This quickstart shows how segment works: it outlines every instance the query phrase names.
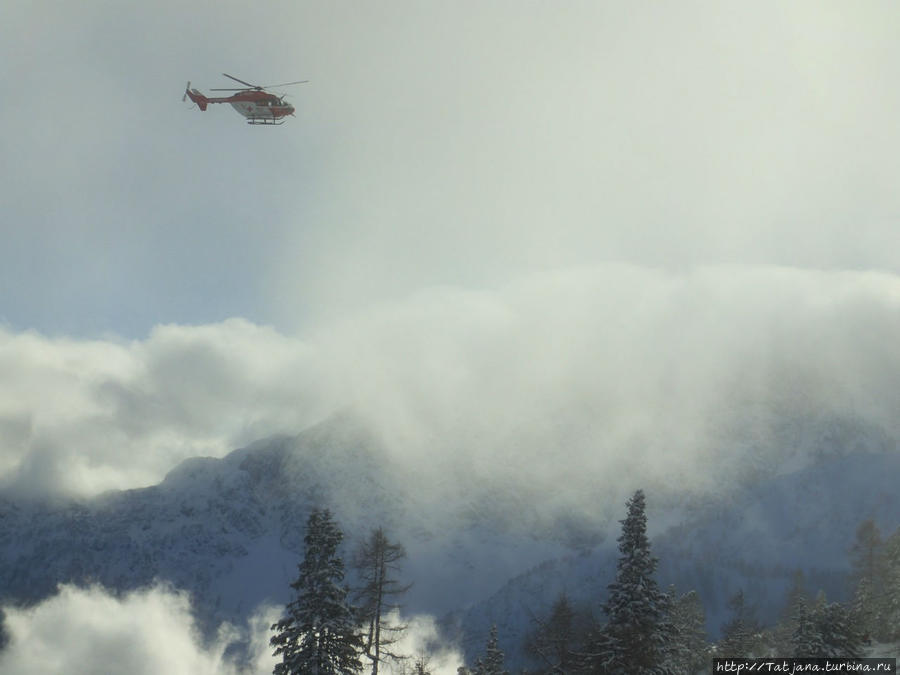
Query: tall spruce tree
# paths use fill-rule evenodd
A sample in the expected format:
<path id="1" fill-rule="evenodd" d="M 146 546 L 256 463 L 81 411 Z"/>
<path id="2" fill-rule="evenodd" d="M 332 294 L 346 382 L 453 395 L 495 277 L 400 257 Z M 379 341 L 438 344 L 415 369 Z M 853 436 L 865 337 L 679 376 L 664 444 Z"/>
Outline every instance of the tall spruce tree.
<path id="1" fill-rule="evenodd" d="M 809 597 L 805 587 L 805 577 L 803 571 L 798 568 L 793 575 L 792 584 L 787 593 L 775 627 L 772 634 L 772 638 L 776 655 L 791 655 L 793 648 L 793 634 L 797 627 L 797 615 L 801 601 L 808 603 Z"/>
<path id="2" fill-rule="evenodd" d="M 397 601 L 411 586 L 400 584 L 396 577 L 400 570 L 400 561 L 407 556 L 402 545 L 390 541 L 380 526 L 372 532 L 359 548 L 354 559 L 354 566 L 359 574 L 361 585 L 356 594 L 359 617 L 365 629 L 364 638 L 365 653 L 372 663 L 372 675 L 378 675 L 380 663 L 386 658 L 397 659 L 401 656 L 386 649 L 400 638 L 406 626 L 387 622 L 384 615 L 400 607 Z"/>
<path id="3" fill-rule="evenodd" d="M 577 612 L 573 607 L 567 594 L 562 593 L 554 603 L 548 616 L 541 618 L 534 615 L 533 619 L 537 626 L 526 638 L 525 653 L 541 665 L 536 672 L 551 675 L 564 675 L 574 672 L 577 660 L 576 649 L 587 631 L 587 624 L 582 612 Z"/>
<path id="4" fill-rule="evenodd" d="M 603 607 L 609 621 L 594 637 L 588 650 L 586 666 L 595 673 L 661 674 L 670 672 L 667 660 L 672 646 L 673 632 L 669 618 L 670 598 L 660 590 L 654 576 L 658 560 L 652 555 L 646 531 L 645 497 L 642 490 L 637 490 L 627 503 L 627 516 L 622 522 L 622 533 L 618 538 L 620 556 L 618 560 L 615 581 L 608 586 L 609 596 Z"/>
<path id="5" fill-rule="evenodd" d="M 504 654 L 498 645 L 498 634 L 496 625 L 492 625 L 487 643 L 484 657 L 478 660 L 473 671 L 473 675 L 510 675 L 504 668 Z"/>
<path id="6" fill-rule="evenodd" d="M 412 675 L 432 675 L 429 669 L 429 664 L 430 660 L 427 655 L 423 653 L 417 657 L 414 663 L 412 671 Z"/>
<path id="7" fill-rule="evenodd" d="M 698 594 L 693 590 L 680 596 L 676 594 L 674 587 L 670 587 L 668 594 L 671 599 L 670 619 L 673 631 L 673 645 L 670 651 L 669 662 L 673 671 L 686 674 L 700 673 L 708 667 L 710 654 L 705 627 L 705 613 Z"/>
<path id="8" fill-rule="evenodd" d="M 884 635 L 887 641 L 895 641 L 900 640 L 900 527 L 886 540 L 884 548 L 884 565 L 885 593 L 882 604 L 884 615 Z"/>
<path id="9" fill-rule="evenodd" d="M 822 656 L 827 657 L 854 658 L 860 658 L 862 654 L 863 637 L 856 627 L 851 610 L 839 603 L 828 603 L 819 609 L 816 616 L 817 626 L 825 648 Z"/>
<path id="10" fill-rule="evenodd" d="M 862 654 L 863 637 L 856 627 L 852 611 L 838 603 L 827 603 L 823 596 L 813 606 L 801 601 L 797 616 L 797 627 L 794 634 L 794 655 L 800 657 L 830 657 L 859 658 Z"/>
<path id="11" fill-rule="evenodd" d="M 798 604 L 795 615 L 795 627 L 792 637 L 792 644 L 793 650 L 790 656 L 802 658 L 814 658 L 821 657 L 824 650 L 824 644 L 816 622 L 816 607 L 807 602 L 805 598 L 801 598 Z"/>
<path id="12" fill-rule="evenodd" d="M 854 586 L 854 594 L 853 607 L 856 624 L 864 636 L 880 639 L 887 638 L 884 631 L 886 610 L 885 603 L 884 544 L 879 529 L 874 520 L 870 519 L 861 523 L 857 529 L 855 541 L 851 549 L 851 563 Z"/>
<path id="13" fill-rule="evenodd" d="M 760 637 L 761 627 L 756 617 L 754 608 L 746 602 L 743 590 L 740 590 L 728 600 L 728 606 L 732 613 L 731 618 L 722 627 L 722 639 L 719 644 L 718 652 L 722 657 L 741 658 L 751 657 L 756 649 L 760 646 Z"/>
<path id="14" fill-rule="evenodd" d="M 275 649 L 274 656 L 282 656 L 282 661 L 275 666 L 274 675 L 348 675 L 362 671 L 359 655 L 363 648 L 362 638 L 357 629 L 354 611 L 347 602 L 348 588 L 342 585 L 344 577 L 344 564 L 337 551 L 343 536 L 328 510 L 315 509 L 309 516 L 305 538 L 305 557 L 299 565 L 299 577 L 291 585 L 297 596 L 288 604 L 285 617 L 271 627 L 275 632 L 269 642 Z"/>

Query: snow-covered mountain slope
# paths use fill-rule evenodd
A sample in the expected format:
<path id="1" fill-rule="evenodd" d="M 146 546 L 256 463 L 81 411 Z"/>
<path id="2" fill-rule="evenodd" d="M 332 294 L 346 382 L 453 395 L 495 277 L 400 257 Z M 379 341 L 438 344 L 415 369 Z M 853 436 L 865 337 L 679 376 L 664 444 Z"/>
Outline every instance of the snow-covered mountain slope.
<path id="1" fill-rule="evenodd" d="M 344 413 L 295 437 L 268 438 L 219 459 L 195 458 L 180 464 L 158 486 L 106 494 L 90 500 L 36 503 L 0 495 L 0 603 L 34 603 L 54 593 L 59 583 L 97 584 L 121 592 L 163 580 L 191 593 L 200 624 L 211 633 L 222 620 L 242 624 L 261 603 L 285 604 L 302 554 L 305 521 L 313 505 L 330 508 L 346 534 L 345 555 L 376 525 L 405 546 L 404 580 L 414 584 L 406 599 L 406 612 L 440 616 L 453 612 L 470 655 L 482 648 L 491 622 L 500 625 L 501 645 L 516 652 L 531 622 L 529 612 L 540 613 L 562 591 L 597 608 L 613 575 L 618 522 L 625 501 L 618 494 L 598 493 L 585 508 L 582 496 L 570 498 L 566 484 L 551 494 L 526 482 L 500 482 L 451 461 L 424 475 L 419 465 L 405 463 L 350 414 Z M 815 437 L 815 453 L 788 453 L 794 465 L 759 468 L 754 462 L 730 487 L 702 497 L 682 494 L 679 482 L 645 486 L 662 586 L 674 583 L 682 590 L 697 589 L 706 605 L 712 629 L 721 623 L 725 600 L 740 586 L 759 606 L 762 619 L 769 615 L 796 567 L 806 568 L 812 588 L 824 587 L 836 600 L 846 571 L 846 553 L 859 520 L 874 516 L 887 534 L 900 522 L 895 486 L 900 464 L 895 441 L 878 432 L 826 421 L 791 430 L 799 444 Z"/>
<path id="2" fill-rule="evenodd" d="M 664 591 L 672 583 L 680 593 L 696 589 L 705 607 L 708 631 L 714 639 L 728 616 L 726 601 L 741 588 L 764 624 L 774 624 L 796 570 L 804 571 L 806 589 L 813 593 L 823 589 L 830 600 L 845 601 L 848 593 L 849 555 L 859 522 L 872 517 L 886 538 L 900 526 L 900 496 L 896 487 L 900 473 L 900 453 L 853 452 L 847 455 L 827 455 L 805 468 L 751 484 L 727 496 L 692 504 L 685 521 L 670 527 L 652 539 L 653 552 L 660 560 L 657 578 Z M 569 555 L 544 563 L 509 581 L 504 587 L 457 619 L 461 632 L 461 643 L 470 657 L 479 654 L 491 625 L 497 624 L 502 646 L 510 656 L 507 666 L 526 666 L 521 653 L 523 641 L 536 625 L 532 617 L 544 614 L 559 594 L 565 592 L 575 604 L 589 609 L 600 619 L 607 586 L 613 579 L 618 552 L 610 541 L 586 555 Z M 659 509 L 654 512 L 651 495 L 647 518 L 652 522 Z"/>
<path id="3" fill-rule="evenodd" d="M 512 574 L 569 549 L 558 540 L 578 523 L 560 529 L 538 523 L 510 494 L 458 489 L 458 499 L 444 502 L 440 511 L 417 496 L 428 492 L 403 465 L 389 462 L 389 454 L 351 417 L 341 416 L 294 437 L 269 438 L 220 459 L 196 458 L 181 463 L 158 485 L 75 502 L 27 503 L 0 497 L 0 601 L 31 604 L 55 592 L 58 583 L 99 584 L 122 592 L 162 580 L 191 592 L 202 625 L 210 631 L 222 620 L 240 623 L 262 602 L 285 604 L 302 555 L 305 521 L 313 505 L 331 508 L 346 535 L 345 558 L 373 527 L 381 526 L 407 549 L 406 577 L 415 584 L 406 597 L 408 610 L 438 614 L 470 604 L 499 586 Z"/>

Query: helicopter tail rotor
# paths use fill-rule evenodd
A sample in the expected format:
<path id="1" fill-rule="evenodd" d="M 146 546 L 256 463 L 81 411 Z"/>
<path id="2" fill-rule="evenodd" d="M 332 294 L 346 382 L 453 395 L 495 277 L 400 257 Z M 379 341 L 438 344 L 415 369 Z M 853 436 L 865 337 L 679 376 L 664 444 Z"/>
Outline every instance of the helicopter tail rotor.
<path id="1" fill-rule="evenodd" d="M 199 107 L 201 111 L 205 111 L 209 103 L 209 99 L 199 91 L 195 89 L 193 90 L 190 89 L 190 82 L 188 82 L 185 91 L 182 101 L 184 101 L 189 98 Z"/>

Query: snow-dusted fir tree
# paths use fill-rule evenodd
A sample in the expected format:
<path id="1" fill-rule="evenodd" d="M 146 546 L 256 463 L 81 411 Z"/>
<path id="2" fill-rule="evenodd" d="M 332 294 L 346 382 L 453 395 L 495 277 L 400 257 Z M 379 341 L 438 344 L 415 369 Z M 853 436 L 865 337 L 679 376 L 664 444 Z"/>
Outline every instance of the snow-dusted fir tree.
<path id="1" fill-rule="evenodd" d="M 731 611 L 731 617 L 722 627 L 722 638 L 718 646 L 718 653 L 721 657 L 740 658 L 748 658 L 753 656 L 755 651 L 760 645 L 759 635 L 761 631 L 760 625 L 756 618 L 754 609 L 746 600 L 742 589 L 728 600 L 728 606 Z"/>
<path id="2" fill-rule="evenodd" d="M 805 577 L 803 571 L 799 569 L 794 572 L 791 586 L 787 593 L 775 627 L 772 633 L 772 638 L 775 654 L 780 655 L 789 655 L 793 653 L 793 634 L 797 627 L 797 615 L 801 602 L 809 603 L 809 597 L 805 587 Z"/>
<path id="3" fill-rule="evenodd" d="M 885 591 L 882 605 L 884 616 L 884 638 L 888 641 L 895 641 L 900 640 L 900 528 L 885 541 L 883 561 L 884 559 L 884 566 Z"/>
<path id="4" fill-rule="evenodd" d="M 490 631 L 485 654 L 483 658 L 478 660 L 473 671 L 473 675 L 510 675 L 504 668 L 504 653 L 499 649 L 497 629 L 496 625 L 493 625 Z"/>
<path id="5" fill-rule="evenodd" d="M 618 561 L 615 581 L 608 586 L 609 594 L 604 609 L 608 618 L 607 624 L 595 634 L 588 647 L 585 664 L 592 673 L 628 673 L 634 675 L 670 673 L 667 660 L 672 644 L 672 626 L 668 619 L 670 598 L 660 590 L 654 576 L 658 560 L 652 555 L 646 531 L 645 497 L 642 490 L 637 490 L 627 503 L 627 516 L 622 522 L 622 532 L 618 539 L 620 555 Z"/>
<path id="6" fill-rule="evenodd" d="M 879 528 L 873 520 L 869 519 L 859 525 L 851 552 L 852 577 L 855 585 L 853 607 L 857 627 L 864 635 L 872 638 L 885 639 L 884 629 L 885 625 L 885 594 L 884 545 Z"/>
<path id="7" fill-rule="evenodd" d="M 818 628 L 824 647 L 823 657 L 860 658 L 862 654 L 863 637 L 856 628 L 851 611 L 841 603 L 829 603 L 818 609 L 816 619 Z"/>
<path id="8" fill-rule="evenodd" d="M 669 665 L 674 672 L 689 674 L 699 673 L 709 667 L 710 651 L 705 626 L 705 613 L 698 594 L 693 590 L 679 596 L 671 586 L 667 594 L 671 599 L 670 618 L 673 634 L 672 647 L 669 653 Z"/>
<path id="9" fill-rule="evenodd" d="M 573 672 L 576 666 L 577 656 L 577 649 L 586 632 L 586 623 L 581 612 L 576 612 L 571 603 L 567 594 L 562 593 L 554 603 L 546 617 L 532 617 L 537 626 L 527 637 L 525 644 L 525 652 L 540 665 L 540 670 L 535 672 L 558 674 Z"/>
<path id="10" fill-rule="evenodd" d="M 357 550 L 353 563 L 359 574 L 361 585 L 356 594 L 359 617 L 364 627 L 363 637 L 366 656 L 370 659 L 372 666 L 371 675 L 378 675 L 380 663 L 386 658 L 398 659 L 402 657 L 390 650 L 390 646 L 399 640 L 407 626 L 389 623 L 384 616 L 392 610 L 401 608 L 397 600 L 411 587 L 400 583 L 397 579 L 400 569 L 400 563 L 406 556 L 403 546 L 388 539 L 382 528 L 376 528 Z"/>
<path id="11" fill-rule="evenodd" d="M 275 632 L 270 641 L 275 650 L 274 655 L 283 658 L 274 668 L 275 675 L 348 675 L 361 671 L 362 667 L 359 656 L 363 648 L 362 638 L 357 629 L 354 611 L 347 602 L 348 589 L 342 584 L 344 577 L 344 564 L 337 551 L 343 536 L 328 510 L 315 509 L 309 516 L 305 538 L 305 557 L 299 565 L 299 577 L 291 585 L 297 596 L 287 605 L 285 617 L 271 627 Z"/>
<path id="12" fill-rule="evenodd" d="M 795 616 L 795 627 L 792 637 L 792 651 L 790 656 L 804 658 L 814 658 L 821 657 L 824 650 L 824 644 L 816 623 L 816 607 L 807 602 L 805 598 L 801 598 L 798 604 Z"/>
<path id="13" fill-rule="evenodd" d="M 420 654 L 415 661 L 412 670 L 412 675 L 432 675 L 429 669 L 430 665 L 430 660 L 426 654 Z"/>
<path id="14" fill-rule="evenodd" d="M 794 634 L 794 656 L 805 657 L 832 657 L 855 658 L 861 657 L 863 640 L 862 636 L 856 627 L 852 611 L 838 603 L 826 603 L 823 597 L 810 607 L 803 601 L 798 611 L 797 628 Z"/>

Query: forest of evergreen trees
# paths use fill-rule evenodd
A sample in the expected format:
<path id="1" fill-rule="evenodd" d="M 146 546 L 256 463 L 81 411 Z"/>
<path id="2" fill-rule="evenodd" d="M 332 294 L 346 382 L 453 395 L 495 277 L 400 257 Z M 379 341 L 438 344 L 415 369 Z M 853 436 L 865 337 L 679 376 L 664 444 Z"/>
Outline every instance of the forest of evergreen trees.
<path id="1" fill-rule="evenodd" d="M 712 658 L 789 657 L 862 657 L 867 644 L 900 641 L 900 528 L 885 540 L 872 519 L 860 524 L 850 554 L 852 603 L 829 602 L 823 593 L 806 588 L 802 571 L 797 571 L 776 624 L 764 627 L 756 618 L 752 599 L 739 590 L 729 601 L 730 618 L 721 628 L 721 639 L 715 643 L 708 641 L 702 600 L 694 590 L 659 589 L 655 576 L 658 560 L 653 555 L 647 533 L 645 494 L 640 489 L 629 499 L 618 542 L 619 555 L 616 572 L 604 601 L 560 596 L 544 616 L 530 616 L 533 627 L 521 648 L 532 665 L 522 672 L 531 675 L 564 675 L 617 673 L 686 675 L 709 672 Z M 283 618 L 272 626 L 271 644 L 280 659 L 275 674 L 345 675 L 367 672 L 377 675 L 384 664 L 391 662 L 395 672 L 430 675 L 428 654 L 399 654 L 394 648 L 406 627 L 387 621 L 408 586 L 400 582 L 404 546 L 390 540 L 380 528 L 373 531 L 350 560 L 360 582 L 352 591 L 344 582 L 346 568 L 339 552 L 343 534 L 328 510 L 316 510 L 309 515 L 305 538 L 306 551 L 293 587 L 296 597 L 287 605 Z M 472 664 L 459 666 L 459 675 L 506 675 L 496 626 L 485 637 L 483 654 Z"/>

